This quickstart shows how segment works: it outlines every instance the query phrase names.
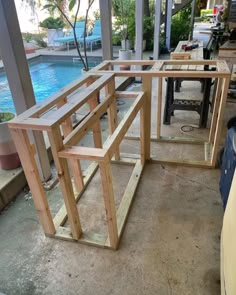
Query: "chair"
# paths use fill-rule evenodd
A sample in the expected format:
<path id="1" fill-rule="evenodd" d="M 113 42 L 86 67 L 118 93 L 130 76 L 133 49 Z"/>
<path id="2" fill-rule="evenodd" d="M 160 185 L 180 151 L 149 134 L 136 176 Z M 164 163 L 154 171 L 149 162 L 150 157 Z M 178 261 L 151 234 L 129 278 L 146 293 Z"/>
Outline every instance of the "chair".
<path id="1" fill-rule="evenodd" d="M 76 31 L 76 35 L 78 42 L 81 42 L 84 35 L 84 30 L 85 22 L 83 21 L 78 21 L 80 22 L 76 22 L 75 31 Z M 70 42 L 74 42 L 74 36 L 73 31 L 71 31 L 69 36 L 66 36 L 59 38 L 54 39 L 55 42 L 64 43 L 68 44 L 67 45 L 68 50 L 69 52 L 69 44 Z"/>
<path id="2" fill-rule="evenodd" d="M 92 47 L 93 43 L 95 43 L 99 41 L 101 41 L 101 22 L 100 20 L 96 20 L 94 26 L 93 30 L 91 35 L 86 37 L 86 45 L 89 44 L 90 44 L 91 48 L 91 52 L 92 51 Z"/>

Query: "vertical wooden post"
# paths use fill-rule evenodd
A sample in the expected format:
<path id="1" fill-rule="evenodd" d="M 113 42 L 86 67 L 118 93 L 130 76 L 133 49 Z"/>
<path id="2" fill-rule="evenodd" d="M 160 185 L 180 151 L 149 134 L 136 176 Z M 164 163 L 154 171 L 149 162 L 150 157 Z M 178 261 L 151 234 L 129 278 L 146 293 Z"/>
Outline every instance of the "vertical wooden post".
<path id="1" fill-rule="evenodd" d="M 164 78 L 160 77 L 158 79 L 158 86 L 157 103 L 157 139 L 160 139 L 161 137 L 161 123 L 162 107 L 162 91 L 163 79 Z"/>
<path id="2" fill-rule="evenodd" d="M 213 115 L 211 122 L 211 124 L 209 136 L 209 142 L 212 143 L 213 143 L 215 131 L 216 125 L 218 114 L 220 100 L 222 88 L 222 78 L 218 78 L 216 82 L 215 83 L 217 82 L 217 87 L 215 96 L 214 100 Z"/>
<path id="3" fill-rule="evenodd" d="M 113 134 L 113 133 L 117 127 L 118 123 L 117 112 L 116 104 L 115 89 L 115 82 L 114 78 L 105 86 L 106 96 L 111 95 L 113 95 L 113 101 L 107 111 L 108 113 L 108 117 L 109 131 L 110 135 Z M 120 159 L 120 155 L 119 148 L 118 146 L 115 153 L 115 160 L 119 160 Z"/>
<path id="4" fill-rule="evenodd" d="M 152 89 L 152 78 L 148 76 L 145 76 L 144 78 L 143 76 L 142 89 L 145 94 L 145 104 L 146 104 L 144 116 L 144 120 L 145 136 L 145 159 L 148 160 L 150 159 L 151 139 L 151 109 Z"/>
<path id="5" fill-rule="evenodd" d="M 60 128 L 56 127 L 49 131 L 48 130 L 48 134 L 51 146 L 53 156 L 56 167 L 58 172 L 58 176 L 60 183 L 62 192 L 68 216 L 68 220 L 71 228 L 73 239 L 78 240 L 82 232 L 78 211 L 76 204 L 75 198 L 71 182 L 70 175 L 66 159 L 60 158 L 58 156 L 58 152 L 63 149 L 63 142 L 61 137 Z"/>
<path id="6" fill-rule="evenodd" d="M 93 126 L 93 134 L 94 144 L 96 148 L 102 148 L 102 136 L 100 122 L 98 119 L 97 121 Z M 88 104 L 89 102 L 90 111 L 92 111 L 96 108 L 98 104 L 98 100 L 97 96 L 90 98 Z"/>
<path id="7" fill-rule="evenodd" d="M 140 110 L 140 150 L 141 164 L 144 165 L 146 160 L 145 158 L 146 152 L 145 147 L 146 149 L 145 138 L 145 132 L 146 134 L 145 125 L 145 118 L 146 106 L 144 103 L 144 105 Z"/>
<path id="8" fill-rule="evenodd" d="M 102 183 L 103 192 L 104 200 L 105 207 L 107 220 L 109 237 L 110 241 L 110 245 L 113 249 L 117 249 L 118 245 L 118 229 L 117 225 L 116 212 L 112 182 L 112 175 L 110 167 L 109 159 L 108 155 L 104 160 L 103 162 L 99 162 L 100 171 Z"/>
<path id="9" fill-rule="evenodd" d="M 102 148 L 102 134 L 101 129 L 100 122 L 99 120 L 93 125 L 92 130 L 93 128 L 93 134 L 94 144 L 96 148 Z M 94 110 L 97 106 L 99 103 L 99 99 L 100 93 L 98 92 L 95 96 L 90 98 L 88 102 L 90 110 L 90 112 Z M 91 85 L 95 80 L 93 77 L 90 77 L 90 81 L 87 84 L 87 86 Z"/>
<path id="10" fill-rule="evenodd" d="M 227 97 L 230 78 L 229 79 L 228 77 L 223 79 L 222 91 L 221 96 L 219 107 L 219 111 L 215 130 L 216 130 L 214 138 L 211 161 L 212 166 L 215 166 L 217 155 L 220 138 L 224 114 L 224 109 L 226 102 Z"/>
<path id="11" fill-rule="evenodd" d="M 78 191 L 81 191 L 84 185 L 83 177 L 81 168 L 80 161 L 78 160 L 69 160 L 72 172 L 74 178 L 74 182 L 76 187 Z M 68 136 L 73 129 L 72 125 L 71 118 L 69 118 L 64 122 L 62 124 L 62 129 L 64 136 L 64 137 Z M 57 104 L 57 108 L 59 108 L 63 106 L 67 101 L 66 97 L 65 99 L 60 102 Z"/>
<path id="12" fill-rule="evenodd" d="M 23 130 L 15 129 L 11 129 L 11 133 L 17 149 L 24 171 L 29 186 L 32 193 L 33 198 L 36 210 L 38 215 L 45 234 L 49 234 L 53 235 L 56 232 L 47 200 L 40 178 L 36 163 L 34 156 L 34 153 L 27 134 L 27 131 Z"/>

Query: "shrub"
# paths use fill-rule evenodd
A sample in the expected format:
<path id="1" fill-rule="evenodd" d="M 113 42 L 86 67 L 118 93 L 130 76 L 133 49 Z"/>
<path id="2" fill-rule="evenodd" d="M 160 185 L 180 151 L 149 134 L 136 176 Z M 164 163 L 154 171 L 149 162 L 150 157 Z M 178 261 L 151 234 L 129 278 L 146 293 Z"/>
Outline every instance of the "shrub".
<path id="1" fill-rule="evenodd" d="M 204 18 L 206 18 L 206 15 L 209 14 L 213 14 L 213 9 L 202 9 L 200 13 L 200 16 Z"/>
<path id="2" fill-rule="evenodd" d="M 176 47 L 179 41 L 186 40 L 187 40 L 190 33 L 191 12 L 191 7 L 192 6 L 188 5 L 185 7 L 175 15 L 172 17 L 171 30 L 171 47 Z"/>
<path id="3" fill-rule="evenodd" d="M 43 47 L 47 47 L 47 43 L 44 40 L 44 39 L 46 36 L 46 34 L 44 33 L 32 34 L 34 33 L 22 33 L 22 35 L 23 39 L 27 42 L 29 42 L 33 40 L 36 41 L 38 46 Z"/>
<path id="4" fill-rule="evenodd" d="M 45 21 L 40 22 L 40 27 L 50 29 L 59 29 L 64 28 L 65 24 L 61 18 L 59 17 L 57 18 L 49 17 L 44 20 Z"/>

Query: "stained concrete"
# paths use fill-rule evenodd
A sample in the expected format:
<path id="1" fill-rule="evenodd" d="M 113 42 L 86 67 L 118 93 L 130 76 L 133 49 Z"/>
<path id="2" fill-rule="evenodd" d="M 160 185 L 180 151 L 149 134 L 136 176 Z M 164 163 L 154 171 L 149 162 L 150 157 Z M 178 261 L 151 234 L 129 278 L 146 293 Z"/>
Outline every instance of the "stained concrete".
<path id="1" fill-rule="evenodd" d="M 18 294 L 152 294 L 220 294 L 219 275 L 219 238 L 223 211 L 221 207 L 218 189 L 219 170 L 196 169 L 153 164 L 148 164 L 144 171 L 118 251 L 106 250 L 48 238 L 44 237 L 31 198 L 22 195 L 17 198 L 16 202 L 0 215 L 0 231 L 1 235 L 0 246 L 0 292 L 11 295 Z M 97 211 L 90 215 L 88 222 L 92 224 L 97 216 Z M 95 187 L 90 199 L 87 194 L 88 205 L 96 192 Z M 120 172 L 119 177 L 123 178 Z"/>
<path id="2" fill-rule="evenodd" d="M 118 251 L 100 249 L 69 242 L 48 238 L 44 236 L 35 211 L 31 194 L 20 194 L 14 203 L 0 214 L 0 291 L 6 295 L 63 294 L 101 295 L 106 294 L 144 294 L 177 295 L 181 294 L 212 295 L 220 294 L 220 235 L 223 213 L 218 187 L 220 172 L 215 170 L 181 167 L 155 164 L 146 164 L 131 210 Z M 106 231 L 102 197 L 98 174 L 79 204 L 83 229 L 95 231 L 102 234 Z M 200 146 L 180 146 L 177 153 L 173 145 L 166 145 L 161 148 L 152 143 L 152 153 L 162 155 L 167 154 L 173 157 L 194 156 L 199 158 L 203 155 Z M 113 170 L 117 196 L 116 205 L 127 181 L 130 171 L 125 170 Z M 177 117 L 173 119 L 172 125 L 164 127 L 167 134 L 173 132 L 180 133 L 179 125 L 187 122 L 190 124 L 195 120 L 190 112 L 182 112 L 183 121 L 178 122 Z M 56 186 L 48 195 L 48 200 L 54 216 L 59 209 L 63 201 Z M 125 140 L 121 146 L 121 151 L 139 153 L 138 141 Z M 235 112 L 235 104 L 227 104 L 224 122 Z M 190 136 L 207 136 L 209 129 L 194 129 Z M 127 109 L 125 101 L 121 99 L 118 114 L 120 119 Z M 154 95 L 153 100 L 153 112 L 152 129 L 154 134 L 156 124 L 155 120 L 156 100 Z M 129 132 L 137 135 L 139 122 L 137 118 Z M 106 122 L 101 122 L 102 128 L 106 133 Z M 223 139 L 225 130 L 222 134 Z"/>
<path id="3" fill-rule="evenodd" d="M 216 170 L 180 167 L 155 164 L 146 164 L 131 210 L 118 251 L 100 249 L 69 242 L 48 238 L 44 236 L 35 211 L 31 194 L 21 194 L 11 206 L 0 214 L 0 292 L 10 295 L 57 294 L 83 294 L 88 295 L 99 294 L 153 294 L 168 295 L 191 294 L 201 295 L 220 294 L 220 235 L 223 214 L 218 187 L 220 172 Z M 98 174 L 79 204 L 83 229 L 95 231 L 102 234 L 106 231 L 105 218 Z M 183 157 L 184 155 L 200 157 L 202 152 L 199 146 L 180 146 L 177 153 L 173 145 L 166 145 L 161 148 L 152 143 L 152 153 Z M 113 170 L 116 186 L 115 190 L 118 195 L 117 204 L 127 182 L 130 170 Z M 181 116 L 185 120 L 179 123 L 175 117 L 171 126 L 165 126 L 165 133 L 179 132 L 181 124 L 195 120 L 190 112 L 182 112 Z M 49 204 L 52 209 L 53 215 L 60 209 L 62 199 L 56 186 L 48 195 Z M 121 144 L 121 151 L 139 153 L 139 142 L 126 140 Z M 198 136 L 206 136 L 210 129 L 195 129 L 191 135 Z M 226 109 L 225 120 L 235 112 L 235 104 L 229 104 Z M 121 99 L 118 114 L 119 120 L 127 109 L 126 104 Z M 153 112 L 152 129 L 154 134 L 156 124 L 155 120 L 156 100 L 154 95 L 153 100 Z M 133 135 L 138 133 L 139 120 L 136 119 L 130 131 Z M 105 132 L 106 122 L 101 122 Z"/>
<path id="4" fill-rule="evenodd" d="M 220 235 L 223 213 L 218 187 L 220 171 L 214 170 L 154 164 L 147 164 L 142 175 L 118 251 L 106 250 L 44 237 L 35 211 L 31 195 L 21 194 L 0 216 L 0 292 L 9 295 L 59 294 L 104 295 L 136 294 L 180 295 L 215 295 L 220 294 Z M 99 178 L 97 174 L 94 182 L 81 200 L 80 210 L 83 217 L 82 227 L 88 229 L 87 223 L 93 230 L 106 230 L 104 223 L 103 201 L 100 194 Z M 152 143 L 152 153 L 176 157 L 191 156 L 202 157 L 202 151 L 199 146 L 191 147 L 184 145 L 179 147 L 177 153 L 174 146 L 166 145 L 159 149 Z M 179 122 L 177 113 L 170 126 L 164 126 L 164 131 L 167 135 L 174 133 L 183 136 L 179 128 L 184 124 L 197 124 L 199 118 L 189 112 L 183 112 L 179 115 L 182 121 Z M 117 202 L 123 190 L 130 171 L 113 170 L 118 195 Z M 63 203 L 56 186 L 47 196 L 54 215 Z M 139 153 L 138 141 L 131 141 L 125 140 L 121 146 L 122 151 Z M 206 138 L 210 128 L 204 130 L 195 128 L 188 136 L 201 137 Z M 235 112 L 235 104 L 227 104 L 224 122 Z M 155 126 L 156 100 L 154 95 L 153 100 L 153 108 L 152 133 L 155 134 Z M 139 120 L 137 119 L 129 132 L 133 135 L 138 133 L 138 126 Z M 221 136 L 224 141 L 225 127 Z M 122 111 L 117 114 L 121 117 Z M 126 104 L 121 104 L 124 109 Z"/>

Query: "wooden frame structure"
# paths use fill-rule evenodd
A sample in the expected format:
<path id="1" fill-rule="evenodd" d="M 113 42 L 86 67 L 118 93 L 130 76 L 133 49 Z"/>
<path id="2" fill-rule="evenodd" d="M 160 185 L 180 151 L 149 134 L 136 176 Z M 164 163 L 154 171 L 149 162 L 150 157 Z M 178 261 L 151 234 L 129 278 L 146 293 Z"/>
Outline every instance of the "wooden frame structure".
<path id="1" fill-rule="evenodd" d="M 224 112 L 224 111 L 230 79 L 230 72 L 226 62 L 222 60 L 185 60 L 166 60 L 138 61 L 134 60 L 130 61 L 121 61 L 117 60 L 113 61 L 105 61 L 93 69 L 92 72 L 109 73 L 114 73 L 116 77 L 142 77 L 142 89 L 145 93 L 147 98 L 147 109 L 148 113 L 146 125 L 148 128 L 149 140 L 156 142 L 161 142 L 195 144 L 202 145 L 204 149 L 205 159 L 201 161 L 187 160 L 179 160 L 168 158 L 157 159 L 154 154 L 151 158 L 150 151 L 150 142 L 146 143 L 149 151 L 149 160 L 161 163 L 176 164 L 199 167 L 214 168 L 216 164 L 217 155 Z M 163 97 L 162 85 L 163 83 L 163 78 L 213 78 L 218 80 L 214 103 L 214 107 L 212 115 L 211 125 L 208 139 L 207 141 L 178 137 L 166 137 L 161 135 L 161 121 Z M 152 78 L 158 78 L 157 109 L 157 117 L 156 136 L 151 138 L 151 100 L 153 92 L 152 89 Z M 131 66 L 131 71 L 123 71 L 119 70 L 119 66 L 124 66 L 122 65 Z M 125 138 L 135 140 L 139 140 L 139 136 L 134 136 Z M 214 68 L 214 71 L 205 71 L 203 67 Z M 146 70 L 134 70 L 140 66 L 144 68 L 149 68 Z"/>
<path id="2" fill-rule="evenodd" d="M 168 61 L 106 61 L 96 67 L 81 79 L 75 81 L 51 97 L 26 111 L 8 124 L 11 130 L 34 201 L 37 212 L 45 234 L 49 236 L 69 240 L 74 240 L 86 244 L 117 249 L 133 198 L 146 161 L 150 160 L 157 161 L 150 155 L 151 140 L 178 143 L 200 144 L 194 140 L 173 138 L 165 138 L 161 136 L 162 81 L 163 77 L 189 77 L 214 78 L 219 79 L 211 125 L 209 140 L 205 144 L 210 150 L 210 158 L 202 162 L 186 161 L 175 161 L 167 159 L 158 160 L 158 162 L 206 167 L 214 167 L 219 140 L 230 75 L 225 61 L 216 61 L 170 60 Z M 34 146 L 30 144 L 28 131 L 47 132 L 49 139 L 64 201 L 64 205 L 53 219 L 43 187 L 41 183 L 34 155 L 36 151 Z M 108 231 L 108 237 L 83 232 L 78 210 L 77 202 L 99 167 L 101 176 Z M 118 209 L 115 208 L 111 169 L 111 162 L 135 166 Z M 126 157 L 120 153 L 119 146 L 127 131 L 138 113 L 140 113 L 140 136 L 132 139 L 140 139 L 140 155 L 133 155 Z M 115 78 L 120 76 L 129 77 L 142 77 L 142 92 L 116 91 Z M 151 138 L 151 110 L 152 78 L 158 78 L 157 133 L 155 138 Z M 119 125 L 117 121 L 116 98 L 120 97 L 127 99 L 132 98 L 134 101 Z M 90 113 L 78 126 L 73 129 L 71 119 L 71 115 L 86 104 L 90 105 Z M 106 111 L 108 115 L 109 137 L 104 143 L 101 134 L 100 119 Z M 91 128 L 93 132 L 94 147 L 84 147 L 75 145 L 87 134 Z M 125 71 L 114 70 L 118 65 L 143 66 L 149 66 L 150 69 Z M 93 161 L 85 173 L 81 170 L 80 160 L 88 160 Z M 216 67 L 216 71 L 202 71 L 204 65 Z M 186 71 L 174 70 L 177 65 L 186 65 Z M 105 97 L 100 104 L 97 98 L 104 89 Z M 69 228 L 63 226 L 68 218 Z M 72 180 L 69 171 L 69 165 L 71 168 Z"/>
<path id="3" fill-rule="evenodd" d="M 145 96 L 143 92 L 115 92 L 115 74 L 98 74 L 96 75 L 89 75 L 66 88 L 61 95 L 52 97 L 40 104 L 33 107 L 9 123 L 11 130 L 24 170 L 44 232 L 48 236 L 71 240 L 72 239 L 82 243 L 116 249 L 118 245 L 134 195 L 137 186 L 146 160 L 145 129 L 145 119 L 146 109 Z M 35 149 L 30 143 L 27 130 L 46 131 L 48 135 L 65 205 L 59 211 L 57 215 L 53 218 L 42 186 L 34 157 Z M 91 235 L 82 232 L 82 227 L 76 203 L 86 188 L 98 168 L 100 169 L 108 231 L 108 237 L 101 237 L 95 234 Z M 140 134 L 141 142 L 141 155 L 139 160 L 123 159 L 119 151 L 119 145 L 135 117 L 140 112 L 141 122 Z M 115 208 L 111 169 L 110 165 L 113 161 L 119 164 L 134 165 L 134 169 L 118 209 Z M 117 121 L 116 98 L 121 97 L 134 99 L 133 104 L 118 125 Z M 90 114 L 73 130 L 70 115 L 87 103 L 90 108 Z M 100 119 L 106 111 L 108 115 L 108 119 L 110 135 L 103 144 L 100 123 Z M 84 147 L 75 145 L 88 133 L 89 129 L 93 130 L 94 147 Z M 81 168 L 80 160 L 89 160 L 94 162 L 89 166 L 84 178 Z M 105 89 L 105 98 L 99 105 L 97 97 L 102 89 Z M 85 87 L 70 99 L 67 99 L 69 95 L 81 87 Z M 63 227 L 67 218 L 71 229 Z M 71 180 L 68 163 L 69 162 L 74 180 Z M 53 107 L 58 109 L 50 112 Z"/>

